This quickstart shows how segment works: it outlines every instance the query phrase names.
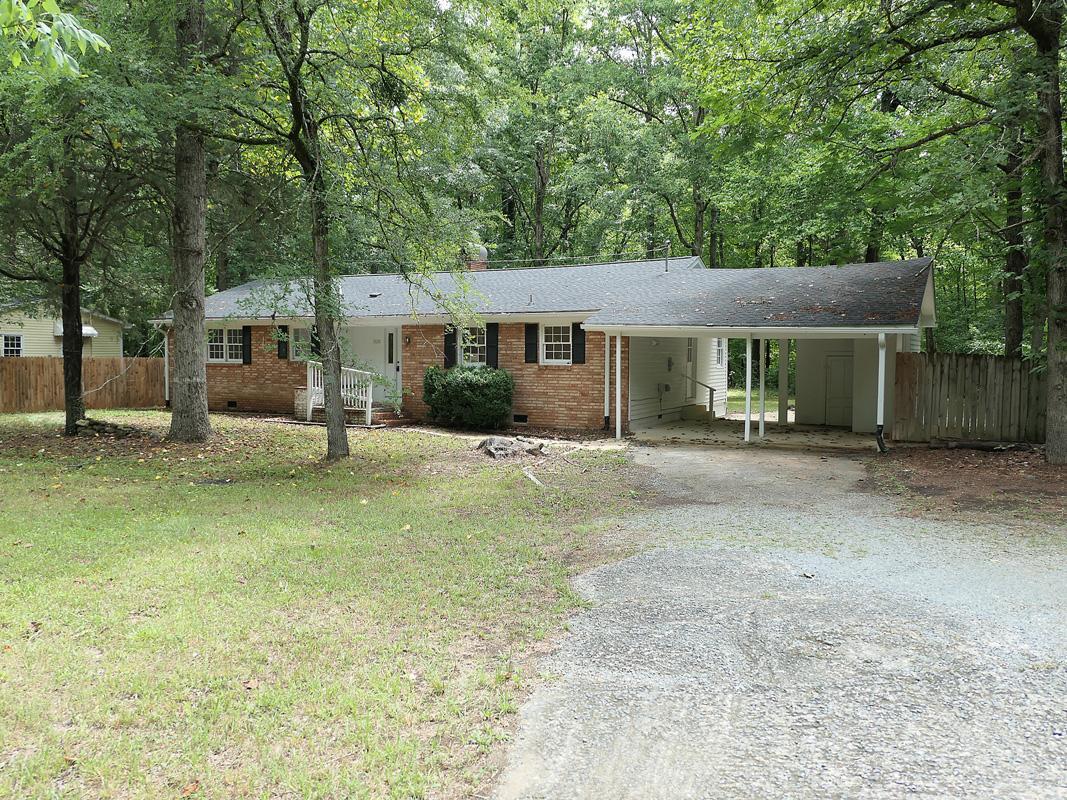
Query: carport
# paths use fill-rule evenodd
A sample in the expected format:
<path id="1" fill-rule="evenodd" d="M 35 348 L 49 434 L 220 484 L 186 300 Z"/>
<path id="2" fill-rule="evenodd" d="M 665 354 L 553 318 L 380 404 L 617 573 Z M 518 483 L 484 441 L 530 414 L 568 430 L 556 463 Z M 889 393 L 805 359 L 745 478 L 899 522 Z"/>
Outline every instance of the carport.
<path id="1" fill-rule="evenodd" d="M 616 371 L 622 365 L 621 337 L 629 337 L 632 354 L 635 341 L 723 340 L 740 339 L 746 341 L 744 442 L 766 437 L 766 358 L 754 352 L 753 342 L 759 341 L 761 351 L 771 339 L 778 340 L 781 353 L 796 347 L 796 425 L 847 427 L 854 432 L 874 434 L 882 448 L 892 416 L 894 360 L 897 351 L 917 350 L 922 330 L 935 324 L 931 258 L 903 261 L 806 268 L 690 270 L 671 274 L 668 290 L 630 301 L 622 301 L 589 317 L 582 327 L 614 337 Z M 779 370 L 779 403 L 789 396 L 788 370 Z M 605 391 L 605 412 L 614 400 L 615 420 L 622 418 L 621 392 L 611 399 Z M 634 361 L 630 359 L 630 414 L 634 413 Z M 757 355 L 758 375 L 753 378 L 752 359 Z M 685 380 L 696 380 L 698 376 L 686 373 Z M 616 425 L 616 437 L 622 436 L 621 426 Z"/>

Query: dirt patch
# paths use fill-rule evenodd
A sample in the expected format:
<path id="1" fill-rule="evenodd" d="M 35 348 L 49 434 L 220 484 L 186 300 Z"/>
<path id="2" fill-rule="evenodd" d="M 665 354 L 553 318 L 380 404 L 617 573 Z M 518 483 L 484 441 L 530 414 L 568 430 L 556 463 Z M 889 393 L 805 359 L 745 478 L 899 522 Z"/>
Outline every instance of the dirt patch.
<path id="1" fill-rule="evenodd" d="M 1067 467 L 1047 465 L 1041 450 L 989 452 L 961 449 L 896 448 L 886 455 L 868 460 L 868 478 L 860 483 L 874 492 L 907 495 L 912 499 L 911 510 L 918 514 L 958 514 L 962 512 L 1010 513 L 1024 517 L 1062 519 L 1067 512 Z"/>

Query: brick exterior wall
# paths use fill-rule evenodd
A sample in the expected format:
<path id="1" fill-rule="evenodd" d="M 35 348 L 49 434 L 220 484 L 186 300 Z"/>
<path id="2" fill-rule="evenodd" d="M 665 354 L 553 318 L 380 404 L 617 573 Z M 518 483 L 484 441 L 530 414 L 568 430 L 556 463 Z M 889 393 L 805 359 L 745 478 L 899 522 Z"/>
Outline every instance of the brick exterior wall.
<path id="1" fill-rule="evenodd" d="M 603 428 L 604 334 L 590 331 L 586 336 L 586 363 L 578 365 L 545 365 L 525 363 L 524 323 L 501 323 L 499 329 L 499 367 L 511 373 L 515 382 L 513 413 L 527 415 L 529 426 L 552 428 L 595 430 Z M 443 365 L 444 327 L 440 325 L 405 325 L 402 330 L 402 363 L 405 413 L 414 419 L 425 419 L 428 409 L 422 398 L 423 374 L 429 365 Z M 628 427 L 629 339 L 623 336 L 622 408 L 624 429 Z M 614 426 L 614 362 L 611 366 L 611 425 Z M 614 361 L 614 342 L 611 355 Z"/>
<path id="2" fill-rule="evenodd" d="M 306 385 L 306 366 L 304 362 L 278 358 L 273 326 L 264 325 L 251 327 L 251 364 L 231 363 L 210 363 L 206 365 L 209 408 L 214 411 L 230 410 L 264 412 L 291 415 L 294 409 L 294 395 L 296 388 Z M 169 330 L 170 373 L 173 377 L 173 331 Z M 236 408 L 229 406 L 230 401 L 236 401 Z"/>

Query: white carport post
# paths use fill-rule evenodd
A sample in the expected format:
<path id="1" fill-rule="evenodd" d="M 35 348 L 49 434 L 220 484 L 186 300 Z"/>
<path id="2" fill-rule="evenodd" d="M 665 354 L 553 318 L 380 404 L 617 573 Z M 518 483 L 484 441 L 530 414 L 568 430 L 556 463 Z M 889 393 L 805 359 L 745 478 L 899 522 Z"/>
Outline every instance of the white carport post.
<path id="1" fill-rule="evenodd" d="M 607 429 L 609 425 L 610 413 L 610 382 L 611 350 L 610 346 L 611 340 L 610 334 L 605 333 L 604 372 L 604 397 L 603 401 L 604 407 L 603 411 L 604 415 L 604 428 Z"/>
<path id="2" fill-rule="evenodd" d="M 789 382 L 789 339 L 778 339 L 778 346 L 779 357 L 778 362 L 778 426 L 788 424 Z"/>
<path id="3" fill-rule="evenodd" d="M 615 341 L 616 345 L 615 350 L 615 409 L 616 413 L 615 426 L 615 439 L 622 439 L 621 405 L 622 393 L 621 389 L 622 373 L 622 351 L 621 336 L 616 336 Z"/>
<path id="4" fill-rule="evenodd" d="M 745 411 L 744 434 L 744 441 L 749 442 L 751 439 L 751 391 L 752 387 L 751 372 L 752 344 L 752 337 L 750 332 L 746 338 L 745 377 L 746 384 L 745 391 Z"/>
<path id="5" fill-rule="evenodd" d="M 876 415 L 876 438 L 880 452 L 886 452 L 887 448 L 884 442 L 884 415 L 885 393 L 886 345 L 886 333 L 878 333 L 878 363 L 877 386 Z"/>
<path id="6" fill-rule="evenodd" d="M 765 368 L 767 349 L 767 341 L 764 337 L 759 340 L 759 352 L 758 356 L 759 362 L 759 437 L 762 439 L 765 435 L 765 414 L 766 410 L 765 393 Z"/>

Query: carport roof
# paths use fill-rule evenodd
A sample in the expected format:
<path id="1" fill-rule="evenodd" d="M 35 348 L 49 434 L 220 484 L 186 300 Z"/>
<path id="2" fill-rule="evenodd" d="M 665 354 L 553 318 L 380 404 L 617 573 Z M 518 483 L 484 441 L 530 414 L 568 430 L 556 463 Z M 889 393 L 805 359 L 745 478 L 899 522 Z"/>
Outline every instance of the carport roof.
<path id="1" fill-rule="evenodd" d="M 754 329 L 759 328 L 876 328 L 918 326 L 929 284 L 931 258 L 819 267 L 785 268 L 693 270 L 655 275 L 640 296 L 632 296 L 607 306 L 585 320 L 586 327 L 704 327 Z"/>
<path id="2" fill-rule="evenodd" d="M 456 274 L 439 272 L 412 285 L 403 275 L 386 274 L 345 276 L 339 282 L 345 313 L 349 320 L 448 319 L 446 299 L 465 292 L 468 304 L 481 316 L 535 316 L 573 314 L 592 330 L 630 327 L 773 328 L 886 328 L 919 326 L 927 294 L 931 259 L 804 268 L 706 269 L 698 256 L 560 267 L 487 270 Z M 205 303 L 208 320 L 311 317 L 307 288 L 301 281 L 258 280 L 210 296 Z"/>

